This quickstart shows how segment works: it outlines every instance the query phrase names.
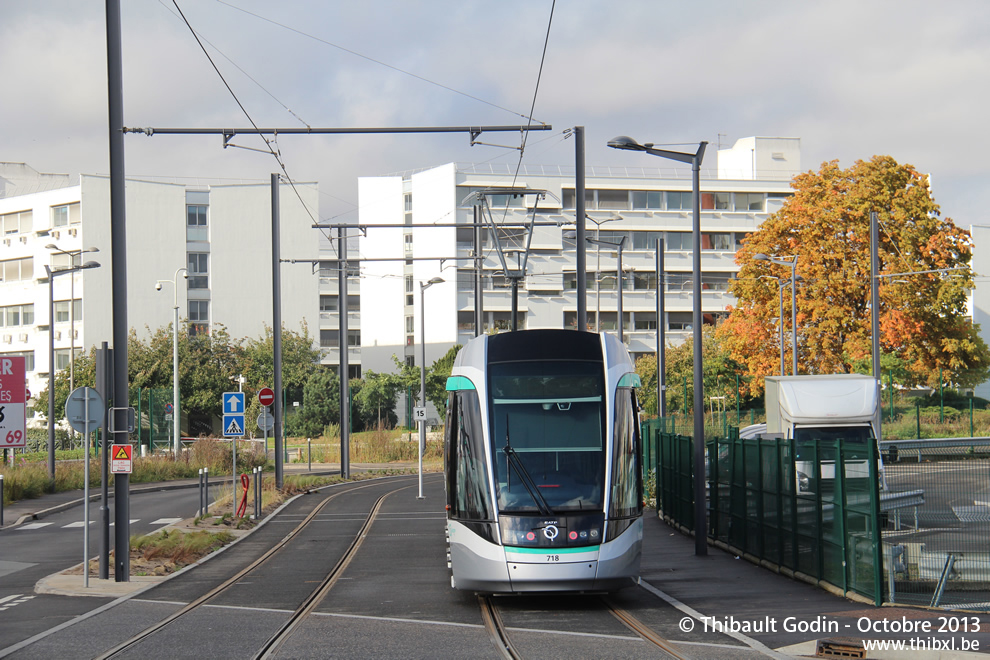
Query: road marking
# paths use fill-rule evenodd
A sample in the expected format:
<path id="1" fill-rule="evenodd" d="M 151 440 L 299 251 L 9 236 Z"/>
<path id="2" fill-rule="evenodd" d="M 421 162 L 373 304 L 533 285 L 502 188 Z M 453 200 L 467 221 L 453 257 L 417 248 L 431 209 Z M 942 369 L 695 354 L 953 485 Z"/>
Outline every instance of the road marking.
<path id="1" fill-rule="evenodd" d="M 15 594 L 10 596 L 0 599 L 0 613 L 17 605 L 22 604 L 34 598 L 34 595 Z"/>
<path id="2" fill-rule="evenodd" d="M 77 521 L 63 526 L 62 529 L 69 528 L 78 528 L 84 526 L 84 521 Z M 95 524 L 96 521 L 90 521 L 89 524 Z"/>
<path id="3" fill-rule="evenodd" d="M 52 525 L 54 523 L 47 522 L 43 523 L 39 522 L 40 523 L 32 523 L 20 526 L 16 529 L 25 530 L 30 530 L 39 529 L 48 526 Z"/>
<path id="4" fill-rule="evenodd" d="M 130 518 L 129 523 L 132 524 L 136 523 L 140 521 L 140 519 L 131 519 Z M 115 526 L 115 522 L 111 522 L 109 526 L 111 527 Z"/>
<path id="5" fill-rule="evenodd" d="M 149 524 L 156 525 L 166 525 L 173 524 L 179 522 L 183 520 L 182 518 L 161 518 Z"/>

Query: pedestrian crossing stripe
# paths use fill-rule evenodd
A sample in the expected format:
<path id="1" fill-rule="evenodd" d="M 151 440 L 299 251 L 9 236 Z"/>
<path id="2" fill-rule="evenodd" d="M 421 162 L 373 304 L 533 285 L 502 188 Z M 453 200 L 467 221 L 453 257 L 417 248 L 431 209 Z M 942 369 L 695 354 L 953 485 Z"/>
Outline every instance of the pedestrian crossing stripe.
<path id="1" fill-rule="evenodd" d="M 243 435 L 243 430 L 239 424 L 236 417 L 232 417 L 231 421 L 226 428 L 224 434 L 228 436 L 236 436 Z"/>

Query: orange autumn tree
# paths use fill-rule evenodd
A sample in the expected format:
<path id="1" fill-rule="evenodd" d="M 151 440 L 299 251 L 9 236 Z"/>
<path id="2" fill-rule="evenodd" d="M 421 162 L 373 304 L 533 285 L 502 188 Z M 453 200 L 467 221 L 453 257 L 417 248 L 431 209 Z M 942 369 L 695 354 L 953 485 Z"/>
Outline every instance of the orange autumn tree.
<path id="1" fill-rule="evenodd" d="M 869 213 L 879 214 L 879 274 L 879 278 L 880 348 L 884 365 L 897 364 L 901 386 L 936 385 L 942 368 L 945 381 L 968 387 L 984 381 L 990 369 L 990 351 L 966 315 L 967 292 L 972 285 L 970 233 L 941 217 L 925 176 L 885 155 L 841 169 L 836 161 L 823 163 L 820 171 L 799 174 L 792 183 L 794 194 L 744 242 L 736 257 L 740 272 L 729 288 L 739 302 L 718 330 L 724 345 L 755 376 L 779 374 L 780 364 L 777 319 L 779 315 L 779 283 L 789 281 L 792 268 L 753 258 L 760 253 L 787 261 L 797 256 L 798 373 L 848 373 L 871 363 Z M 791 371 L 790 333 L 791 303 L 789 287 L 784 290 L 785 371 Z M 754 395 L 762 389 L 762 378 L 749 379 Z M 954 268 L 948 272 L 920 272 Z"/>

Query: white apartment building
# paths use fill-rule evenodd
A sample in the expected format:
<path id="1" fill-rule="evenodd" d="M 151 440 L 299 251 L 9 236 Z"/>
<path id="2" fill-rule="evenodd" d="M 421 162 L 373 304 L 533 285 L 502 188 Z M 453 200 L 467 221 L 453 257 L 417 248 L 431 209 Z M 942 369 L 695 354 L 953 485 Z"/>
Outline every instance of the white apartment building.
<path id="1" fill-rule="evenodd" d="M 234 339 L 263 336 L 265 326 L 272 327 L 271 191 L 269 183 L 208 185 L 188 185 L 129 179 L 126 184 L 127 222 L 127 324 L 141 336 L 173 322 L 173 303 L 179 306 L 180 323 L 188 318 L 192 332 L 208 331 L 222 323 Z M 35 396 L 46 387 L 50 371 L 49 331 L 54 332 L 55 370 L 66 368 L 72 354 L 112 340 L 109 178 L 82 174 L 78 179 L 38 173 L 21 164 L 0 164 L 0 355 L 25 355 L 29 389 Z M 318 205 L 316 184 L 295 184 L 295 190 L 284 184 L 280 191 L 281 251 L 286 258 L 317 260 L 320 251 L 312 223 Z M 282 265 L 282 317 L 285 328 L 299 330 L 304 321 L 315 336 L 319 327 L 319 279 L 310 265 Z M 54 319 L 49 317 L 49 281 L 44 266 L 54 269 L 96 260 L 101 266 L 53 278 Z M 188 280 L 176 270 L 187 268 Z M 167 281 L 156 290 L 157 281 Z"/>
<path id="2" fill-rule="evenodd" d="M 518 295 L 519 328 L 575 328 L 577 324 L 577 283 L 575 242 L 566 232 L 575 230 L 575 182 L 573 169 L 554 167 L 507 167 L 449 164 L 410 174 L 359 178 L 360 223 L 367 226 L 361 245 L 361 262 L 352 262 L 361 278 L 361 364 L 364 369 L 392 371 L 392 355 L 418 366 L 421 337 L 421 298 L 426 308 L 426 365 L 430 365 L 453 345 L 474 337 L 474 273 L 472 231 L 476 190 L 512 187 L 525 191 L 546 190 L 546 196 L 501 194 L 487 197 L 495 224 L 518 224 L 530 221 L 535 205 L 537 225 L 530 242 L 527 270 Z M 587 237 L 616 244 L 623 238 L 623 325 L 625 342 L 634 355 L 656 352 L 657 238 L 664 238 L 664 323 L 668 342 L 679 343 L 690 334 L 692 322 L 691 178 L 689 169 L 603 168 L 588 166 L 586 170 Z M 701 170 L 701 202 L 703 314 L 706 323 L 714 323 L 734 300 L 726 288 L 737 272 L 734 255 L 746 234 L 753 231 L 791 195 L 790 180 L 801 170 L 799 138 L 750 137 L 738 140 L 733 147 L 716 151 L 717 167 Z M 617 330 L 618 275 L 617 252 L 613 247 L 589 244 L 586 252 L 589 329 Z M 483 306 L 485 331 L 508 329 L 512 296 L 489 231 L 485 233 Z M 519 231 L 504 231 L 500 241 L 511 249 L 524 249 L 527 241 Z M 434 278 L 444 279 L 423 292 L 420 285 Z"/>

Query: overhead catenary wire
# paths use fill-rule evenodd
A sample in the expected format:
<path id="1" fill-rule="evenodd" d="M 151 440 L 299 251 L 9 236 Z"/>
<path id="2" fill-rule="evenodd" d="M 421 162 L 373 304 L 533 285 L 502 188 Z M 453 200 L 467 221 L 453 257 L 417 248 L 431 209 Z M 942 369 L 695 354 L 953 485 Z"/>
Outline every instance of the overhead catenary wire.
<path id="1" fill-rule="evenodd" d="M 518 112 L 438 82 L 404 69 L 395 66 L 332 42 L 299 29 L 235 5 L 224 0 L 216 0 L 219 3 L 256 18 L 318 42 L 381 66 L 459 95 L 520 117 L 527 118 L 526 114 Z"/>
<path id="2" fill-rule="evenodd" d="M 293 180 L 289 175 L 286 167 L 280 155 L 272 146 L 271 141 L 262 134 L 254 120 L 223 75 L 201 40 L 199 36 L 178 5 L 178 0 L 173 0 L 173 4 L 204 54 L 228 91 L 249 122 L 265 143 L 269 153 L 274 157 L 285 177 L 286 181 L 290 186 L 311 219 L 315 221 L 311 211 L 302 198 Z"/>

